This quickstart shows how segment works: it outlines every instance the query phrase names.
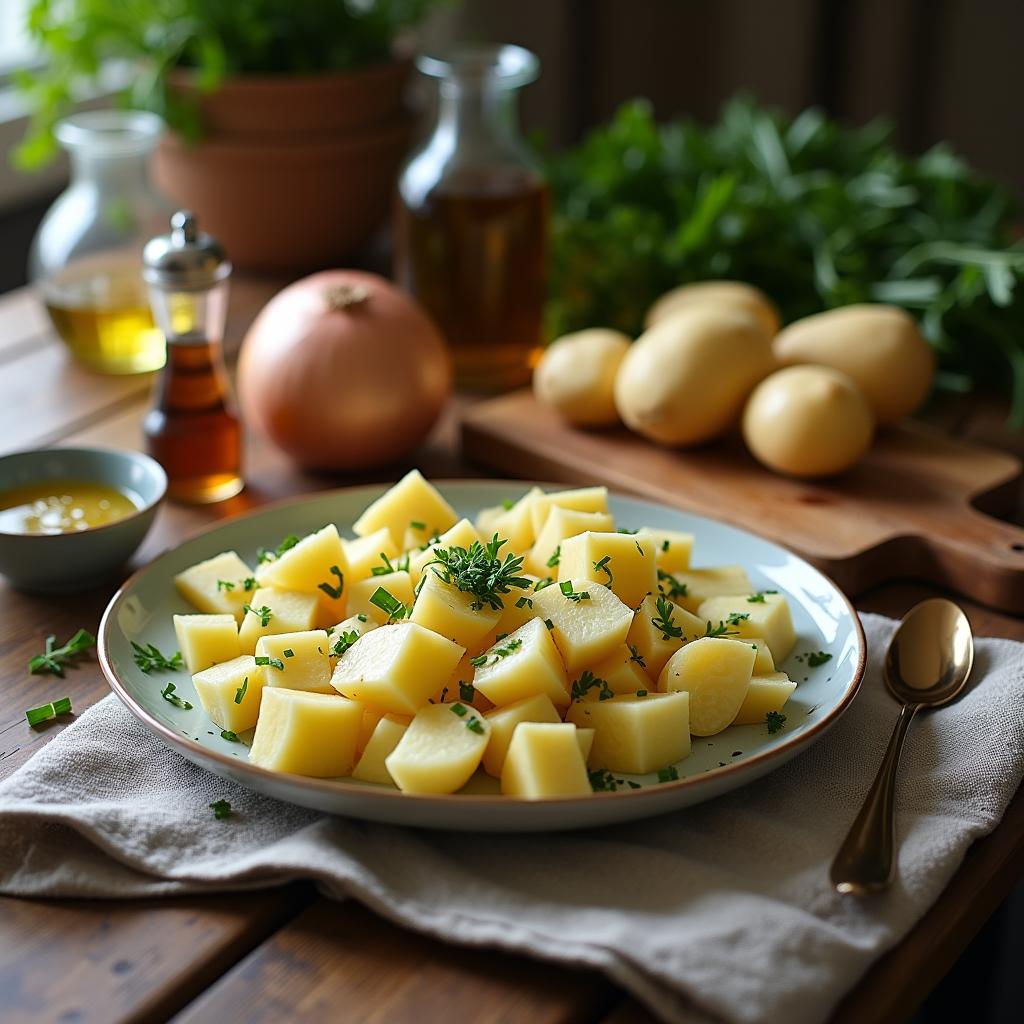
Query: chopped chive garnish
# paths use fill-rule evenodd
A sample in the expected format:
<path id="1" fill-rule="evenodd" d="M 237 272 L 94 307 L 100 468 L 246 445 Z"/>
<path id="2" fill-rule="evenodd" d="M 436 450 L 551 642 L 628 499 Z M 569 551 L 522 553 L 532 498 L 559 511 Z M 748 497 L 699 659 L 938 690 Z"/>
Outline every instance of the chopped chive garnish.
<path id="1" fill-rule="evenodd" d="M 657 773 L 658 783 L 662 783 L 679 780 L 679 775 L 675 766 L 668 766 L 667 768 L 659 769 Z"/>
<path id="2" fill-rule="evenodd" d="M 36 708 L 30 709 L 25 712 L 28 725 L 35 726 L 60 715 L 70 713 L 72 709 L 70 697 L 65 697 L 53 702 Z"/>
<path id="3" fill-rule="evenodd" d="M 231 742 L 240 742 L 239 738 L 235 732 L 228 730 L 222 730 L 220 734 L 222 739 Z"/>
<path id="4" fill-rule="evenodd" d="M 238 688 L 236 690 L 234 698 L 234 704 L 241 705 L 247 691 L 248 683 L 248 676 L 244 677 L 242 685 Z"/>
<path id="5" fill-rule="evenodd" d="M 519 608 L 527 607 L 531 609 L 533 608 L 533 600 L 524 596 L 519 598 L 516 602 L 516 607 Z"/>
<path id="6" fill-rule="evenodd" d="M 459 681 L 459 691 L 460 699 L 470 704 L 474 699 L 476 694 L 475 687 L 470 683 L 463 681 Z"/>
<path id="7" fill-rule="evenodd" d="M 86 630 L 79 628 L 67 643 L 61 647 L 56 647 L 56 636 L 51 635 L 46 638 L 44 653 L 33 657 L 28 664 L 28 671 L 33 674 L 48 673 L 60 677 L 64 677 L 64 667 L 95 644 L 95 637 Z"/>
<path id="8" fill-rule="evenodd" d="M 295 656 L 293 650 L 289 648 L 290 649 L 284 649 L 282 653 L 285 658 L 292 658 Z"/>
<path id="9" fill-rule="evenodd" d="M 766 713 L 766 723 L 769 734 L 773 734 L 782 729 L 786 721 L 786 716 L 776 711 L 770 711 Z"/>
<path id="10" fill-rule="evenodd" d="M 614 579 L 612 572 L 609 567 L 611 556 L 606 554 L 603 558 L 592 563 L 594 572 L 602 572 L 607 575 L 607 581 L 604 585 L 609 588 L 613 585 Z"/>
<path id="11" fill-rule="evenodd" d="M 554 584 L 555 580 L 549 576 L 539 580 L 535 583 L 533 588 L 534 592 L 538 592 Z"/>
<path id="12" fill-rule="evenodd" d="M 559 584 L 559 588 L 562 594 L 569 600 L 575 603 L 591 599 L 589 591 L 575 592 L 573 589 L 572 581 L 564 581 Z"/>
<path id="13" fill-rule="evenodd" d="M 148 674 L 157 671 L 180 671 L 183 666 L 182 656 L 180 652 L 176 652 L 170 658 L 166 658 L 154 645 L 150 644 L 143 646 L 131 641 L 134 654 L 134 661 L 143 672 Z"/>
<path id="14" fill-rule="evenodd" d="M 545 627 L 550 631 L 554 630 L 554 625 L 551 619 L 549 618 L 544 620 Z"/>
<path id="15" fill-rule="evenodd" d="M 192 710 L 193 706 L 191 703 L 175 694 L 176 686 L 173 682 L 167 682 L 166 686 L 161 692 L 161 697 L 173 705 L 183 710 Z"/>
<path id="16" fill-rule="evenodd" d="M 267 656 L 257 656 L 254 663 L 258 666 L 272 667 L 280 671 L 284 671 L 284 662 L 280 659 Z"/>
<path id="17" fill-rule="evenodd" d="M 467 713 L 467 707 L 461 703 L 456 702 L 451 705 L 450 710 L 459 717 L 464 717 Z"/>
<path id="18" fill-rule="evenodd" d="M 616 532 L 620 534 L 627 535 L 636 535 L 639 531 L 636 529 L 634 529 L 619 527 Z"/>
<path id="19" fill-rule="evenodd" d="M 272 611 L 269 607 L 265 605 L 258 609 L 254 609 L 247 603 L 242 605 L 244 611 L 251 614 L 260 619 L 261 627 L 268 627 L 272 616 Z"/>
<path id="20" fill-rule="evenodd" d="M 215 819 L 222 820 L 228 817 L 231 813 L 231 805 L 229 801 L 223 799 L 219 799 L 209 804 L 209 808 L 213 810 Z"/>
<path id="21" fill-rule="evenodd" d="M 560 562 L 560 544 L 555 547 L 555 548 L 553 553 L 547 561 L 545 566 L 549 568 L 554 568 L 558 566 Z"/>
<path id="22" fill-rule="evenodd" d="M 648 695 L 648 689 L 637 689 L 635 692 L 637 697 L 644 697 Z"/>
<path id="23" fill-rule="evenodd" d="M 224 590 L 227 591 L 231 591 L 235 589 L 235 583 L 227 580 L 217 579 L 217 587 L 218 591 Z"/>
<path id="24" fill-rule="evenodd" d="M 729 625 L 738 625 L 742 622 L 750 619 L 750 613 L 741 613 L 733 612 L 727 617 L 726 622 Z"/>
<path id="25" fill-rule="evenodd" d="M 408 571 L 409 567 L 409 556 L 405 555 L 397 563 L 393 563 L 385 552 L 380 552 L 379 556 L 383 563 L 381 566 L 375 566 L 371 568 L 371 575 L 378 576 L 389 575 L 399 571 Z"/>
<path id="26" fill-rule="evenodd" d="M 417 531 L 426 531 L 426 523 L 422 521 L 412 520 L 409 525 L 412 530 Z"/>
<path id="27" fill-rule="evenodd" d="M 670 539 L 663 539 L 661 547 L 662 551 L 667 553 L 670 549 Z"/>
<path id="28" fill-rule="evenodd" d="M 356 617 L 358 621 L 365 623 L 369 620 L 365 614 L 359 613 Z"/>
<path id="29" fill-rule="evenodd" d="M 384 611 L 388 616 L 388 622 L 400 620 L 408 614 L 409 610 L 404 603 L 399 600 L 382 587 L 378 587 L 370 597 L 370 603 Z"/>
<path id="30" fill-rule="evenodd" d="M 489 662 L 492 665 L 496 664 L 502 659 L 509 656 L 523 646 L 521 639 L 512 639 L 505 646 L 498 648 L 492 648 L 491 652 L 486 652 L 474 658 L 470 659 L 470 664 L 476 667 L 484 667 L 488 662 L 488 658 L 493 655 L 493 659 Z"/>
<path id="31" fill-rule="evenodd" d="M 484 734 L 485 730 L 482 724 L 477 716 L 472 716 L 465 724 L 467 729 L 477 734 L 482 735 Z"/>
<path id="32" fill-rule="evenodd" d="M 342 631 L 341 636 L 335 641 L 332 652 L 336 657 L 342 656 L 347 650 L 353 646 L 360 637 L 361 634 L 353 630 L 351 631 Z"/>
<path id="33" fill-rule="evenodd" d="M 248 577 L 244 579 L 242 586 L 244 591 L 250 591 L 256 589 L 258 585 L 256 578 L 252 577 Z"/>
<path id="34" fill-rule="evenodd" d="M 344 576 L 338 565 L 331 565 L 329 572 L 337 578 L 337 585 L 333 585 L 329 582 L 322 582 L 318 584 L 318 588 L 331 598 L 336 599 L 341 596 L 344 588 Z"/>

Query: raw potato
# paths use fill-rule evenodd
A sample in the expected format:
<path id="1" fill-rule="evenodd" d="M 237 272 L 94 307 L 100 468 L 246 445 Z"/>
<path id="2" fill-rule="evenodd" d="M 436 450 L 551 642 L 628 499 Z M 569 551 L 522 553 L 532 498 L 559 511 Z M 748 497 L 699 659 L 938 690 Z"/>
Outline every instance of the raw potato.
<path id="1" fill-rule="evenodd" d="M 614 400 L 614 382 L 620 365 L 630 345 L 629 337 L 612 329 L 594 328 L 563 336 L 554 341 L 545 351 L 533 374 L 533 390 L 538 401 L 557 410 L 568 423 L 580 426 L 605 426 L 619 422 Z"/>
<path id="2" fill-rule="evenodd" d="M 873 414 L 867 400 L 850 377 L 830 367 L 806 365 L 790 367 L 777 371 L 759 384 L 749 399 L 743 415 L 743 435 L 752 454 L 768 468 L 792 476 L 810 478 L 834 475 L 850 468 L 867 452 L 874 432 Z"/>
<path id="3" fill-rule="evenodd" d="M 232 614 L 199 614 L 195 615 L 173 615 L 173 622 L 177 641 L 187 670 L 193 674 L 201 671 L 217 663 L 228 661 L 238 657 L 241 653 L 236 619 Z"/>
<path id="4" fill-rule="evenodd" d="M 746 312 L 698 305 L 656 323 L 632 345 L 621 366 L 615 389 L 616 405 L 626 426 L 663 445 L 680 446 L 697 444 L 722 434 L 738 419 L 744 402 L 756 384 L 774 368 L 769 337 L 760 324 Z"/>
<path id="5" fill-rule="evenodd" d="M 237 733 L 243 732 L 255 726 L 260 711 L 263 682 L 262 673 L 257 670 L 253 656 L 242 655 L 232 660 L 218 664 L 193 675 L 193 685 L 204 711 L 219 728 Z"/>
<path id="6" fill-rule="evenodd" d="M 801 319 L 787 326 L 772 343 L 775 356 L 781 365 L 810 363 L 830 366 L 846 374 L 856 382 L 872 408 L 879 424 L 889 426 L 917 409 L 930 390 L 935 372 L 935 355 L 913 318 L 901 308 L 878 304 L 858 304 L 831 310 Z"/>
<path id="7" fill-rule="evenodd" d="M 696 305 L 710 305 L 743 310 L 755 317 L 769 337 L 773 337 L 779 330 L 781 320 L 779 312 L 768 296 L 754 286 L 739 281 L 711 280 L 679 286 L 666 293 L 653 303 L 645 316 L 645 327 L 651 327 L 660 320 Z"/>
<path id="8" fill-rule="evenodd" d="M 523 722 L 515 727 L 501 773 L 501 790 L 504 795 L 530 799 L 586 795 L 592 792 L 576 727 L 568 723 Z"/>
<path id="9" fill-rule="evenodd" d="M 463 703 L 427 705 L 418 711 L 393 751 L 385 759 L 386 769 L 402 792 L 428 794 L 450 794 L 464 786 L 478 766 L 488 743 L 490 727 L 486 720 Z"/>
<path id="10" fill-rule="evenodd" d="M 685 645 L 667 662 L 659 678 L 659 689 L 667 692 L 684 691 L 689 693 L 690 732 L 697 736 L 710 736 L 720 732 L 733 722 L 745 698 L 756 654 L 751 647 L 723 638 L 704 637 Z"/>

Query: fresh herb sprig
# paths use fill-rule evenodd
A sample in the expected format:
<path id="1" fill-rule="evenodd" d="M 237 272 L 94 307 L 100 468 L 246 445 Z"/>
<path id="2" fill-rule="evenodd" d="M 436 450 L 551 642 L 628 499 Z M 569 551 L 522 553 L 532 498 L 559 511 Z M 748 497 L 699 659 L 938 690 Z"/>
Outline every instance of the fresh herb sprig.
<path id="1" fill-rule="evenodd" d="M 489 542 L 474 541 L 468 548 L 457 546 L 436 549 L 432 561 L 426 564 L 442 581 L 475 598 L 470 605 L 471 610 L 480 610 L 487 606 L 494 610 L 504 609 L 503 597 L 515 589 L 529 589 L 533 584 L 533 580 L 520 574 L 524 557 L 507 553 L 503 560 L 499 550 L 508 542 L 494 534 Z"/>
<path id="2" fill-rule="evenodd" d="M 770 711 L 766 713 L 766 723 L 769 734 L 774 734 L 782 729 L 786 721 L 786 716 L 776 711 Z"/>
<path id="3" fill-rule="evenodd" d="M 183 661 L 181 652 L 176 652 L 169 658 L 165 657 L 153 644 L 141 645 L 131 641 L 135 663 L 143 673 L 150 674 L 154 672 L 179 671 L 183 668 Z"/>
<path id="4" fill-rule="evenodd" d="M 592 689 L 597 689 L 599 700 L 608 700 L 615 696 L 606 680 L 596 676 L 590 670 L 585 670 L 577 680 L 573 681 L 571 688 L 571 700 L 576 701 L 583 700 L 586 694 Z"/>
<path id="5" fill-rule="evenodd" d="M 361 635 L 358 631 L 352 630 L 344 630 L 341 634 L 334 642 L 331 653 L 336 657 L 340 657 L 354 645 Z"/>
<path id="6" fill-rule="evenodd" d="M 662 635 L 662 640 L 679 639 L 683 637 L 683 629 L 674 622 L 675 605 L 663 595 L 659 595 L 656 600 L 656 606 L 657 614 L 651 617 L 652 624 Z"/>
<path id="7" fill-rule="evenodd" d="M 573 587 L 572 581 L 564 581 L 559 584 L 559 588 L 562 594 L 570 601 L 574 603 L 592 600 L 589 591 L 584 591 L 576 592 Z"/>
<path id="8" fill-rule="evenodd" d="M 28 671 L 33 674 L 49 673 L 64 678 L 64 668 L 74 663 L 77 658 L 95 645 L 95 637 L 85 629 L 80 628 L 62 647 L 56 647 L 56 635 L 51 635 L 46 638 L 44 653 L 33 657 L 28 664 Z"/>
<path id="9" fill-rule="evenodd" d="M 265 605 L 257 609 L 247 603 L 242 606 L 244 612 L 251 614 L 260 620 L 261 627 L 266 628 L 269 624 L 273 614 L 271 608 Z"/>
<path id="10" fill-rule="evenodd" d="M 657 570 L 658 587 L 659 591 L 674 602 L 688 595 L 688 588 L 687 584 L 678 581 L 674 575 L 661 569 Z"/>

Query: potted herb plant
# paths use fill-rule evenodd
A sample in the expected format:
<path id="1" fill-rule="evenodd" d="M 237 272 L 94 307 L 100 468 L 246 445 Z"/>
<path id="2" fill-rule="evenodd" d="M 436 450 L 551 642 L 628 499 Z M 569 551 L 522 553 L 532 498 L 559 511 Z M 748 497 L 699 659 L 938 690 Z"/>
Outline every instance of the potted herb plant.
<path id="1" fill-rule="evenodd" d="M 52 124 L 71 107 L 83 85 L 101 82 L 109 69 L 126 68 L 130 83 L 120 97 L 126 105 L 159 113 L 170 126 L 156 153 L 156 181 L 175 201 L 196 211 L 207 229 L 223 241 L 237 265 L 256 270 L 295 272 L 336 263 L 366 240 L 387 214 L 396 173 L 410 138 L 411 120 L 401 100 L 411 63 L 398 52 L 398 36 L 420 21 L 437 0 L 260 0 L 218 4 L 195 0 L 136 0 L 130 5 L 111 4 L 108 0 L 32 0 L 28 27 L 48 57 L 43 67 L 20 77 L 33 112 L 29 130 L 15 157 L 23 167 L 39 166 L 53 154 Z"/>

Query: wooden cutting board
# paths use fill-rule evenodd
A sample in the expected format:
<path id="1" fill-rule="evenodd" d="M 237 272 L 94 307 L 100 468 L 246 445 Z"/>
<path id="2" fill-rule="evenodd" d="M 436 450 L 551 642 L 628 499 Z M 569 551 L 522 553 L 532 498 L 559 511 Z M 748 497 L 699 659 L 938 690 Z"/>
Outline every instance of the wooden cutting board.
<path id="1" fill-rule="evenodd" d="M 823 482 L 798 481 L 772 474 L 755 462 L 737 437 L 683 452 L 660 448 L 622 428 L 585 432 L 567 426 L 552 411 L 537 404 L 528 390 L 475 404 L 463 413 L 462 433 L 465 454 L 475 461 L 526 479 L 547 479 L 582 485 L 598 483 L 738 525 L 788 546 L 822 569 L 852 596 L 892 578 L 917 578 L 941 585 L 1004 611 L 1024 614 L 1024 528 L 992 517 L 1012 509 L 1022 474 L 1021 461 L 1012 455 L 935 435 L 913 425 L 882 433 L 863 462 L 842 477 Z"/>

